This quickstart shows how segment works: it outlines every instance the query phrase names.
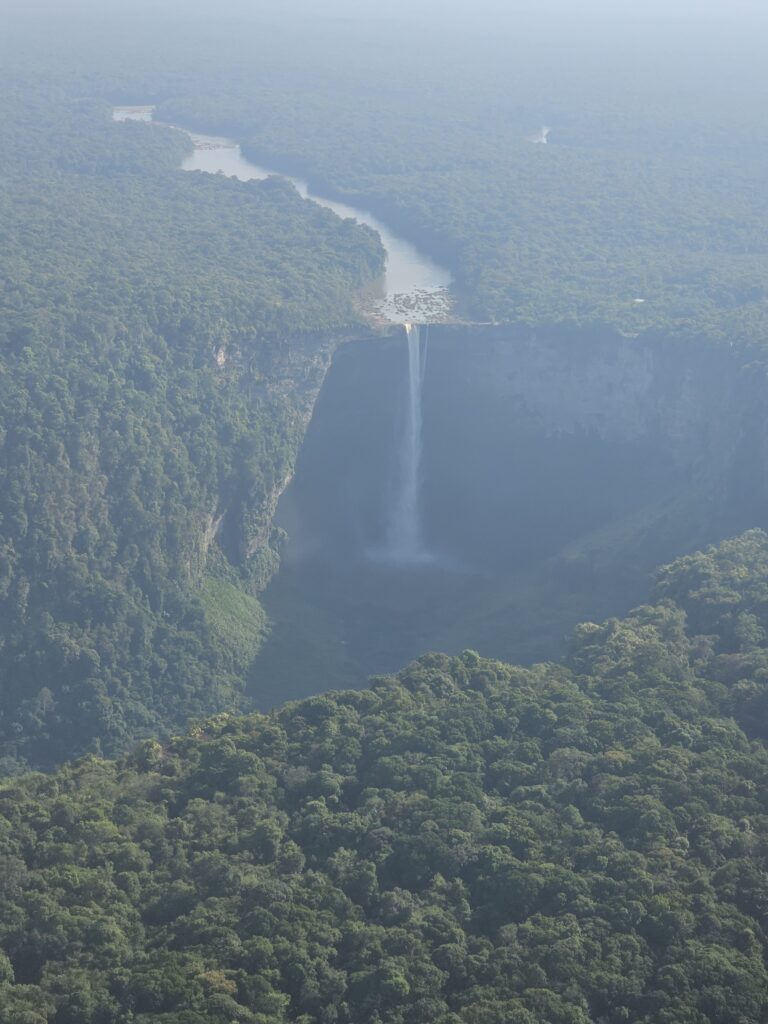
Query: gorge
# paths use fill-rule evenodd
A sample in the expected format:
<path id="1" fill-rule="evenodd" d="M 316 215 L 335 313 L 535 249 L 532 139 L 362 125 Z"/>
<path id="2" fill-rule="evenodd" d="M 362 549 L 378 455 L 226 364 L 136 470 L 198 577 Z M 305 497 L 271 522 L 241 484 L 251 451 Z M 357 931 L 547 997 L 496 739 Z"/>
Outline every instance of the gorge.
<path id="1" fill-rule="evenodd" d="M 392 495 L 402 495 L 403 463 L 412 457 L 407 429 L 413 392 L 414 345 L 407 360 L 402 327 L 340 346 L 321 390 L 292 481 L 280 501 L 276 520 L 286 537 L 281 569 L 263 597 L 275 625 L 259 661 L 259 676 L 275 688 L 265 702 L 306 692 L 309 664 L 323 667 L 316 674 L 350 684 L 368 673 L 388 671 L 428 649 L 458 651 L 470 647 L 521 663 L 560 656 L 576 623 L 621 613 L 648 597 L 655 568 L 664 561 L 768 520 L 768 497 L 764 469 L 766 374 L 737 351 L 702 338 L 680 339 L 651 334 L 630 339 L 607 327 L 526 328 L 431 324 L 427 373 L 419 372 L 421 423 L 418 546 L 406 531 L 412 558 L 380 558 L 390 548 Z"/>
<path id="2" fill-rule="evenodd" d="M 389 256 L 381 325 L 322 344 L 306 399 L 308 428 L 292 479 L 288 477 L 260 513 L 263 524 L 252 543 L 281 549 L 281 565 L 262 598 L 272 622 L 271 633 L 252 669 L 251 697 L 263 707 L 325 688 L 324 680 L 353 687 L 371 673 L 391 671 L 429 648 L 453 652 L 470 647 L 499 658 L 528 662 L 560 656 L 576 623 L 624 612 L 647 596 L 654 568 L 661 562 L 768 520 L 768 493 L 763 482 L 762 411 L 765 374 L 747 366 L 747 357 L 714 341 L 648 332 L 632 337 L 605 326 L 520 327 L 429 322 L 449 277 L 430 260 L 365 213 L 312 195 L 301 179 L 290 179 L 302 194 L 379 230 Z M 270 173 L 244 159 L 236 142 L 189 133 L 195 146 L 182 168 L 251 179 Z M 404 320 L 402 297 L 422 324 Z M 147 108 L 126 108 L 126 116 L 147 119 Z"/>

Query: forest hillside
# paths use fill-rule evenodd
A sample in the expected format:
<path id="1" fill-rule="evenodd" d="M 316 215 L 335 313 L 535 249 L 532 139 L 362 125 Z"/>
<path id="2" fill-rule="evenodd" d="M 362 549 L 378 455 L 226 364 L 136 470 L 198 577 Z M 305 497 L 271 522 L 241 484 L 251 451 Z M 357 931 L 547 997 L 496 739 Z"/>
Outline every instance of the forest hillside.
<path id="1" fill-rule="evenodd" d="M 354 304 L 358 289 L 382 271 L 383 253 L 376 234 L 301 199 L 289 184 L 277 178 L 247 184 L 177 170 L 190 142 L 182 134 L 144 124 L 114 124 L 108 103 L 71 99 L 46 83 L 20 92 L 11 79 L 0 93 L 0 323 L 0 766 L 49 766 L 86 751 L 116 753 L 137 737 L 180 728 L 187 717 L 238 706 L 245 672 L 257 651 L 265 620 L 256 596 L 277 558 L 270 545 L 271 513 L 289 474 L 335 339 L 360 322 Z"/>
<path id="2" fill-rule="evenodd" d="M 565 663 L 516 668 L 466 652 L 457 658 L 431 654 L 363 691 L 333 693 L 288 705 L 267 716 L 219 715 L 169 743 L 148 741 L 121 762 L 87 758 L 56 773 L 7 781 L 0 791 L 0 1013 L 7 1024 L 258 1024 L 379 1021 L 389 1024 L 678 1024 L 758 1024 L 768 1013 L 768 853 L 768 755 L 754 723 L 765 717 L 768 653 L 767 535 L 756 531 L 662 569 L 653 603 L 622 619 L 581 626 Z"/>

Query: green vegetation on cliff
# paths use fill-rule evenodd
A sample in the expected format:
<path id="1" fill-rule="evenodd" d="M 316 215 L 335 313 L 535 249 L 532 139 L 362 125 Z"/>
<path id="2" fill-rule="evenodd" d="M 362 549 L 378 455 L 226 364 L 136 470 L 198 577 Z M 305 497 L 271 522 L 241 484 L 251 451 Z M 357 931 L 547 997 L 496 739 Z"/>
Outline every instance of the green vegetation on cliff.
<path id="1" fill-rule="evenodd" d="M 115 754 L 140 737 L 180 728 L 188 717 L 238 706 L 245 671 L 258 645 L 264 620 L 253 596 L 273 558 L 268 545 L 272 503 L 290 471 L 333 335 L 355 324 L 355 290 L 381 271 L 382 249 L 375 234 L 308 203 L 279 178 L 249 185 L 176 170 L 188 144 L 182 135 L 140 124 L 114 124 L 107 104 L 63 99 L 60 91 L 28 81 L 22 95 L 15 78 L 3 85 L 0 124 L 0 484 L 0 765 L 48 766 L 87 751 Z"/>
<path id="2" fill-rule="evenodd" d="M 7 1024 L 278 1024 L 285 1021 L 414 1024 L 756 1024 L 768 1014 L 768 788 L 768 752 L 754 734 L 753 696 L 767 692 L 768 596 L 764 583 L 768 536 L 755 532 L 664 569 L 656 606 L 641 607 L 627 618 L 579 628 L 566 664 L 517 669 L 468 652 L 457 658 L 429 654 L 394 678 L 379 678 L 367 691 L 330 694 L 287 706 L 269 716 L 220 716 L 169 743 L 148 742 L 117 764 L 90 757 L 51 776 L 29 775 L 0 789 L 0 845 L 3 897 L 0 913 L 0 1013 Z"/>

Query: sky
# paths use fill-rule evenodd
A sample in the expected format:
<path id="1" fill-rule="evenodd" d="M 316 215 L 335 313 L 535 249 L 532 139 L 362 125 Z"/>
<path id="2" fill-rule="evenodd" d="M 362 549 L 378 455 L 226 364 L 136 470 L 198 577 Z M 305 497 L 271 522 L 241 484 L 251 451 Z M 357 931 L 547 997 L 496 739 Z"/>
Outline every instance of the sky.
<path id="1" fill-rule="evenodd" d="M 491 49 L 502 62 L 507 51 L 523 57 L 539 54 L 548 69 L 571 66 L 583 78 L 596 69 L 626 78 L 647 76 L 663 64 L 697 88 L 701 82 L 707 91 L 727 84 L 733 76 L 763 94 L 764 53 L 768 52 L 768 0 L 0 0 L 0 44 L 3 28 L 21 24 L 23 35 L 38 38 L 39 25 L 46 26 L 50 46 L 70 46 L 75 54 L 78 41 L 103 40 L 134 37 L 138 46 L 148 31 L 155 40 L 172 37 L 174 23 L 198 26 L 207 22 L 223 48 L 233 23 L 278 24 L 282 35 L 303 38 L 303 45 L 319 45 L 312 33 L 319 20 L 326 23 L 325 40 L 335 35 L 333 49 L 345 39 L 351 53 L 364 59 L 365 46 L 395 49 L 401 38 L 410 40 L 407 49 L 420 53 L 433 41 L 459 56 L 465 51 Z M 114 19 L 127 19 L 139 32 L 121 32 Z M 14 32 L 8 31 L 6 45 L 12 54 Z M 235 41 L 240 45 L 249 37 L 240 32 Z M 89 33 L 82 20 L 99 30 Z M 31 17 L 35 33 L 25 30 Z"/>
<path id="2" fill-rule="evenodd" d="M 674 21 L 683 18 L 715 18 L 729 24 L 746 17 L 768 21 L 767 0 L 0 0 L 0 14 L 4 17 L 70 16 L 84 11 L 102 16 L 171 15 L 175 17 L 217 19 L 232 17 L 259 17 L 267 11 L 316 17 L 386 18 L 396 16 L 441 16 L 472 24 L 483 18 L 512 19 L 533 14 L 537 19 L 559 17 L 571 21 L 599 17 L 609 22 L 646 20 L 651 17 Z"/>

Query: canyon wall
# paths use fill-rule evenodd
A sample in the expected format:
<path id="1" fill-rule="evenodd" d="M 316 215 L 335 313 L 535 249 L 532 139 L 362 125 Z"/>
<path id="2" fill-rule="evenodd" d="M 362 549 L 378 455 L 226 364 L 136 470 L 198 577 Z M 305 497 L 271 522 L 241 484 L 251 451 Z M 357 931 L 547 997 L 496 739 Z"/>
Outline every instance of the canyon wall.
<path id="1" fill-rule="evenodd" d="M 275 519 L 286 536 L 280 573 L 264 597 L 286 639 L 269 668 L 281 676 L 280 693 L 302 694 L 308 667 L 328 658 L 328 674 L 349 681 L 394 668 L 427 649 L 454 651 L 469 646 L 503 659 L 529 661 L 560 656 L 576 623 L 622 613 L 649 597 L 655 567 L 681 554 L 755 526 L 768 526 L 768 378 L 764 363 L 718 341 L 646 335 L 632 338 L 601 327 L 520 328 L 458 324 L 428 327 L 422 402 L 421 508 L 424 543 L 432 562 L 410 566 L 387 562 L 387 531 L 397 484 L 408 390 L 408 352 L 403 328 L 351 340 L 338 348 L 317 400 L 293 478 L 280 501 Z M 296 672 L 289 666 L 306 621 L 315 621 Z"/>

